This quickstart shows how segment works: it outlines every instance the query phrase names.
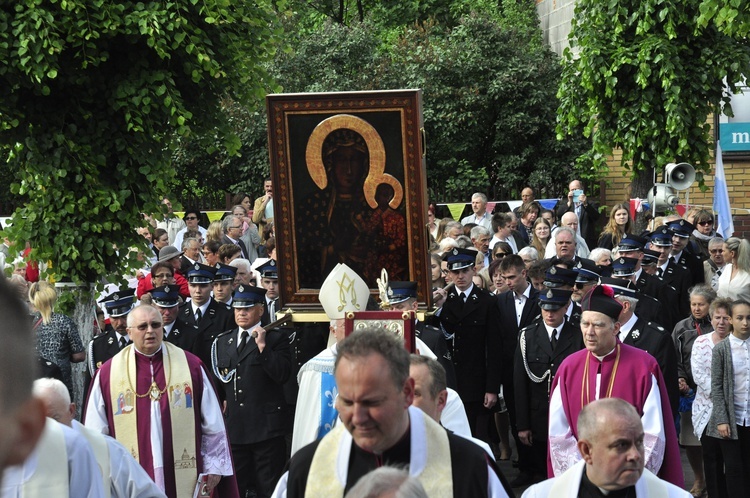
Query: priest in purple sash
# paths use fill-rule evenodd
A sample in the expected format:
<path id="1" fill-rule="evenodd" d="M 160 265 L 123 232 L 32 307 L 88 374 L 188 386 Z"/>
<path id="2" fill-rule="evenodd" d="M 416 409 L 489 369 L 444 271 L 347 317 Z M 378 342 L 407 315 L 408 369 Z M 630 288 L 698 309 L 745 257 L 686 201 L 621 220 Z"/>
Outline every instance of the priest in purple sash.
<path id="1" fill-rule="evenodd" d="M 133 342 L 101 367 L 93 381 L 85 415 L 85 425 L 117 439 L 129 450 L 159 487 L 171 498 L 192 498 L 200 474 L 204 483 L 201 490 L 206 497 L 216 488 L 214 496 L 236 498 L 238 494 L 229 445 L 219 402 L 204 366 L 197 357 L 163 340 L 163 324 L 160 312 L 149 305 L 140 305 L 129 314 L 127 331 Z"/>
<path id="2" fill-rule="evenodd" d="M 548 470 L 549 477 L 559 476 L 582 459 L 577 448 L 577 420 L 582 408 L 589 403 L 598 399 L 613 397 L 624 399 L 633 405 L 641 417 L 644 433 L 645 467 L 666 481 L 682 487 L 684 482 L 674 420 L 661 371 L 655 359 L 644 351 L 621 343 L 618 338 L 620 324 L 617 320 L 623 307 L 615 298 L 613 290 L 605 285 L 598 285 L 582 298 L 581 328 L 586 349 L 568 356 L 562 363 L 553 382 L 550 400 Z"/>

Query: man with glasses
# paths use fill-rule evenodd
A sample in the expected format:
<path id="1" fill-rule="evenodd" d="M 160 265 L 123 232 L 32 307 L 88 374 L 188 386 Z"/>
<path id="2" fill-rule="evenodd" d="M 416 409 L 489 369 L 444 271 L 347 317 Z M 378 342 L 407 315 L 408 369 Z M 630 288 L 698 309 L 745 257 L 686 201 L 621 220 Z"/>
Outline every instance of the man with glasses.
<path id="1" fill-rule="evenodd" d="M 713 237 L 708 244 L 708 250 L 710 255 L 709 259 L 704 261 L 704 280 L 710 284 L 714 291 L 718 290 L 718 280 L 725 268 L 726 264 L 723 252 L 724 240 L 720 237 Z"/>
<path id="2" fill-rule="evenodd" d="M 178 232 L 172 245 L 180 250 L 187 231 L 199 231 L 204 241 L 207 235 L 207 230 L 199 225 L 200 215 L 200 210 L 189 208 L 185 210 L 184 219 L 186 227 Z"/>
<path id="3" fill-rule="evenodd" d="M 181 273 L 181 262 L 180 257 L 183 253 L 172 246 L 166 246 L 160 251 L 159 262 L 151 267 L 151 272 L 143 278 L 139 279 L 136 291 L 136 297 L 146 304 L 150 304 L 149 297 L 145 295 L 153 288 L 161 285 L 172 284 L 177 285 L 181 297 L 185 299 L 189 297 L 189 290 L 187 281 Z M 143 301 L 144 297 L 147 301 Z"/>
<path id="4" fill-rule="evenodd" d="M 241 248 L 241 257 L 247 259 L 248 250 L 241 238 L 242 234 L 242 222 L 239 217 L 232 215 L 222 219 L 222 227 L 224 234 L 222 237 L 222 244 L 232 244 Z"/>
<path id="5" fill-rule="evenodd" d="M 103 365 L 94 379 L 84 418 L 86 427 L 113 437 L 129 449 L 149 475 L 167 496 L 192 496 L 200 472 L 208 474 L 207 489 L 209 495 L 220 482 L 219 493 L 222 497 L 227 490 L 235 489 L 229 496 L 237 496 L 227 436 L 218 399 L 203 364 L 195 356 L 163 340 L 163 324 L 160 311 L 148 305 L 140 305 L 128 315 L 127 328 L 132 343 Z"/>
<path id="6" fill-rule="evenodd" d="M 291 372 L 291 361 L 288 335 L 277 329 L 266 330 L 260 324 L 265 308 L 265 288 L 240 285 L 233 295 L 234 320 L 238 326 L 218 336 L 215 340 L 212 357 L 213 372 L 219 380 L 218 386 L 226 400 L 225 413 L 240 494 L 243 498 L 252 489 L 259 498 L 271 496 L 275 485 L 282 473 L 286 458 L 285 436 L 291 423 L 283 388 Z"/>
<path id="7" fill-rule="evenodd" d="M 180 257 L 181 265 L 180 269 L 181 273 L 186 274 L 189 269 L 196 263 L 205 263 L 201 254 L 202 244 L 199 239 L 191 237 L 183 239 L 182 247 L 183 255 Z"/>

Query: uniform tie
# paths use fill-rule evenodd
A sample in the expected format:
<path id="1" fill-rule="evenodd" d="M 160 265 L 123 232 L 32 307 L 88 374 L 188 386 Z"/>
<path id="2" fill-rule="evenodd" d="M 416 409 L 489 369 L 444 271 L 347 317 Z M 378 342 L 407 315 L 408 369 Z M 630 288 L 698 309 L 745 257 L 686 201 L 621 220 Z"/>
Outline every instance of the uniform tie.
<path id="1" fill-rule="evenodd" d="M 128 343 L 127 339 L 123 336 L 119 338 L 119 348 L 120 350 L 124 349 L 127 345 Z"/>
<path id="2" fill-rule="evenodd" d="M 200 308 L 198 308 L 195 314 L 195 322 L 196 326 L 200 321 L 202 317 L 203 316 L 201 311 Z"/>
<path id="3" fill-rule="evenodd" d="M 657 275 L 658 277 L 662 277 L 663 275 L 663 270 L 660 266 L 657 270 Z"/>
<path id="4" fill-rule="evenodd" d="M 558 341 L 557 336 L 557 330 L 553 329 L 550 340 L 551 347 L 554 352 L 555 349 Z"/>
<path id="5" fill-rule="evenodd" d="M 464 304 L 466 301 L 466 294 L 463 292 L 462 291 L 459 295 L 459 296 Z"/>
<path id="6" fill-rule="evenodd" d="M 270 320 L 272 323 L 275 319 L 275 300 L 271 300 L 269 303 L 269 314 Z"/>
<path id="7" fill-rule="evenodd" d="M 246 330 L 242 330 L 240 334 L 240 342 L 238 348 L 238 354 L 241 354 L 246 346 L 248 341 L 248 331 Z"/>

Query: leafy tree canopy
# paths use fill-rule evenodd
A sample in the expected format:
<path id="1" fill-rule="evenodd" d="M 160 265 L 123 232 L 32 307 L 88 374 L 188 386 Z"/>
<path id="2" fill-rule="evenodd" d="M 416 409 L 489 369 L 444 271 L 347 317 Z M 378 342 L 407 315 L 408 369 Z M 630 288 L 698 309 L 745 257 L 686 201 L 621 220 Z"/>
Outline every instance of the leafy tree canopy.
<path id="1" fill-rule="evenodd" d="M 127 260 L 139 267 L 126 248 L 144 244 L 134 229 L 146 224 L 140 213 L 160 213 L 160 197 L 166 193 L 175 171 L 170 167 L 170 151 L 174 137 L 201 137 L 201 142 L 235 151 L 240 146 L 231 126 L 218 111 L 220 100 L 228 95 L 241 104 L 263 95 L 270 82 L 262 63 L 272 58 L 281 35 L 275 10 L 281 6 L 280 1 L 236 2 L 225 0 L 119 1 L 21 0 L 0 6 L 0 149 L 16 179 L 12 192 L 24 198 L 24 206 L 14 213 L 10 239 L 30 241 L 36 259 L 53 261 L 56 277 L 84 283 L 121 274 Z"/>
<path id="2" fill-rule="evenodd" d="M 668 162 L 685 161 L 695 165 L 702 185 L 702 172 L 706 172 L 712 146 L 707 116 L 728 103 L 727 87 L 734 91 L 750 67 L 750 51 L 745 40 L 728 36 L 712 25 L 700 26 L 698 20 L 707 2 L 688 0 L 676 3 L 657 0 L 615 0 L 608 2 L 593 0 L 578 0 L 570 36 L 571 47 L 563 55 L 563 72 L 558 94 L 560 100 L 558 133 L 561 138 L 569 134 L 577 134 L 582 126 L 586 137 L 592 137 L 592 146 L 578 164 L 592 175 L 598 174 L 605 166 L 606 159 L 616 147 L 622 148 L 622 161 L 631 171 L 636 181 L 633 194 L 643 197 L 650 185 L 653 168 L 663 168 Z"/>
<path id="3" fill-rule="evenodd" d="M 446 12 L 461 13 L 463 17 L 444 24 L 433 18 L 396 27 L 383 16 L 366 16 L 365 22 L 346 25 L 329 19 L 312 28 L 306 16 L 284 17 L 284 24 L 291 50 L 278 53 L 269 70 L 283 92 L 310 92 L 422 88 L 427 145 L 428 186 L 432 198 L 442 200 L 463 200 L 474 191 L 487 188 L 490 196 L 514 196 L 529 182 L 537 187 L 566 184 L 574 158 L 582 151 L 583 140 L 577 138 L 558 143 L 555 134 L 556 104 L 555 93 L 560 71 L 557 57 L 543 44 L 533 1 L 484 2 L 478 1 L 446 3 Z M 187 174 L 204 174 L 207 170 L 220 171 L 228 181 L 223 186 L 231 191 L 256 191 L 268 169 L 264 104 L 260 102 L 251 110 L 237 114 L 233 108 L 227 107 L 228 120 L 236 118 L 243 139 L 239 157 L 204 155 L 186 143 L 176 155 L 178 167 Z M 377 8 L 385 9 L 390 5 L 383 1 Z"/>

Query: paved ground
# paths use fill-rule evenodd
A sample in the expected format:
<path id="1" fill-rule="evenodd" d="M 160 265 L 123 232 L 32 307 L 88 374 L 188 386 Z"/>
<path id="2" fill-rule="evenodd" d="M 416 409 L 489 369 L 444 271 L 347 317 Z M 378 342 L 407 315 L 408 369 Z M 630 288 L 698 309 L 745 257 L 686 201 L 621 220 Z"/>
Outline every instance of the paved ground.
<path id="1" fill-rule="evenodd" d="M 681 453 L 682 465 L 685 478 L 685 489 L 689 491 L 693 484 L 694 475 L 686 457 L 685 451 L 681 448 Z M 499 461 L 498 464 L 501 470 L 510 483 L 518 474 L 518 469 L 512 467 L 511 461 Z M 521 496 L 526 487 L 514 488 L 517 497 Z M 511 443 L 513 446 L 513 442 L 511 438 Z M 515 455 L 516 455 L 514 447 L 513 449 Z"/>

